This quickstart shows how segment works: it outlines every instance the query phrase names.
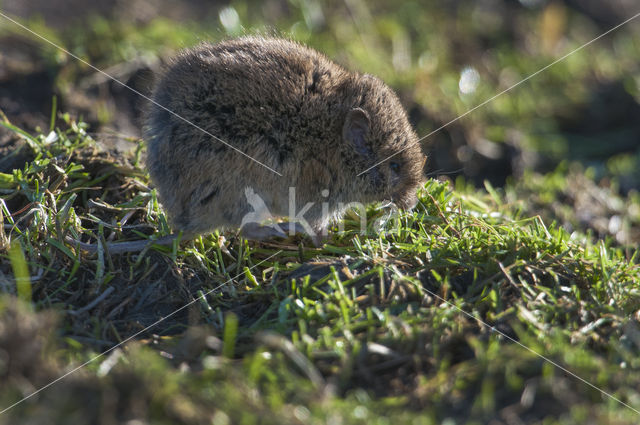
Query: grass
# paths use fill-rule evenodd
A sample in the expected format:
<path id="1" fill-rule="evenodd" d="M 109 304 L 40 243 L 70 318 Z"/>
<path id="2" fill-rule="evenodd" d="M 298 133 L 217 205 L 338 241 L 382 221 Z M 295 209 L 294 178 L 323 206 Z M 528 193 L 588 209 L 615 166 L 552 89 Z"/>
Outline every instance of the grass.
<path id="1" fill-rule="evenodd" d="M 115 158 L 98 149 L 83 125 L 66 116 L 66 126 L 53 134 L 30 134 L 4 123 L 18 136 L 30 139 L 31 160 L 11 174 L 0 174 L 3 213 L 1 274 L 3 291 L 14 295 L 23 253 L 31 280 L 31 294 L 18 285 L 21 303 L 5 295 L 0 313 L 0 346 L 9 361 L 0 364 L 0 401 L 3 408 L 179 308 L 192 305 L 0 416 L 0 423 L 76 422 L 143 420 L 152 423 L 482 423 L 518 419 L 526 423 L 636 423 L 639 415 L 512 341 L 516 340 L 638 410 L 640 403 L 640 315 L 640 271 L 635 250 L 576 231 L 572 233 L 528 212 L 532 210 L 554 211 L 540 199 L 556 199 L 565 186 L 549 184 L 570 173 L 567 168 L 500 189 L 477 190 L 463 183 L 428 182 L 421 192 L 417 209 L 382 222 L 376 206 L 369 207 L 367 235 L 357 233 L 358 212 L 346 214 L 343 233 L 334 233 L 322 248 L 311 248 L 296 238 L 255 244 L 228 233 L 207 235 L 169 247 L 155 246 L 138 253 L 109 254 L 108 242 L 157 237 L 170 231 L 136 153 Z M 80 249 L 72 240 L 101 244 L 94 255 Z M 628 210 L 638 207 L 637 200 L 629 199 Z M 534 192 L 539 198 L 524 202 Z"/>
<path id="2" fill-rule="evenodd" d="M 367 209 L 367 232 L 358 233 L 359 211 L 349 212 L 324 246 L 316 248 L 297 238 L 256 243 L 226 232 L 132 253 L 111 253 L 109 242 L 159 238 L 171 232 L 143 166 L 144 144 L 133 136 L 131 153 L 123 154 L 105 149 L 106 125 L 133 113 L 122 106 L 129 100 L 85 66 L 8 25 L 0 30 L 20 50 L 35 46 L 32 56 L 10 55 L 40 92 L 55 92 L 52 111 L 35 131 L 12 124 L 2 113 L 0 122 L 11 138 L 24 140 L 23 147 L 0 158 L 0 166 L 24 157 L 18 167 L 0 176 L 0 411 L 90 360 L 84 367 L 0 415 L 0 423 L 317 424 L 637 424 L 640 405 L 640 268 L 637 249 L 640 233 L 639 162 L 634 118 L 640 93 L 637 30 L 629 24 L 424 141 L 434 174 L 454 174 L 451 181 L 430 180 L 420 192 L 416 210 L 390 218 L 374 204 Z M 420 135 L 424 135 L 607 30 L 561 1 L 525 6 L 512 2 L 458 2 L 454 8 L 433 1 L 387 4 L 378 1 L 297 2 L 234 1 L 197 21 L 180 24 L 163 17 L 147 18 L 128 11 L 117 19 L 80 15 L 76 23 L 54 30 L 35 17 L 25 24 L 93 64 L 128 82 L 140 68 L 153 67 L 182 47 L 244 33 L 279 34 L 305 42 L 350 68 L 378 75 L 396 89 Z M 462 94 L 459 85 L 465 68 L 479 77 L 473 90 Z M 16 89 L 15 100 L 26 108 L 35 100 Z M 626 406 L 566 372 L 567 370 L 630 406 Z M 504 186 L 491 172 L 513 173 Z M 506 162 L 487 160 L 513 149 Z M 74 240 L 95 245 L 96 253 L 87 252 Z"/>

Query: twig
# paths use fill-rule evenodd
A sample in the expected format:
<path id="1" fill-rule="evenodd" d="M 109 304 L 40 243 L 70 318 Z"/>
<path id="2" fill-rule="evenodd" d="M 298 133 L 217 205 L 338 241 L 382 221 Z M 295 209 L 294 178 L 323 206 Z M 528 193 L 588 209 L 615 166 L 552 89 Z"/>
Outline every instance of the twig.
<path id="1" fill-rule="evenodd" d="M 91 302 L 84 307 L 77 310 L 72 310 L 67 313 L 74 315 L 79 315 L 90 310 L 110 295 L 116 289 L 112 286 L 110 286 L 99 296 Z"/>
<path id="2" fill-rule="evenodd" d="M 151 245 L 171 245 L 178 235 L 168 235 L 154 240 L 142 240 L 123 242 L 111 242 L 106 244 L 110 254 L 117 254 L 129 252 L 139 252 Z M 98 248 L 98 244 L 92 244 L 86 243 L 76 240 L 69 236 L 65 237 L 65 241 L 70 244 L 75 245 L 84 250 L 93 253 L 97 252 Z"/>

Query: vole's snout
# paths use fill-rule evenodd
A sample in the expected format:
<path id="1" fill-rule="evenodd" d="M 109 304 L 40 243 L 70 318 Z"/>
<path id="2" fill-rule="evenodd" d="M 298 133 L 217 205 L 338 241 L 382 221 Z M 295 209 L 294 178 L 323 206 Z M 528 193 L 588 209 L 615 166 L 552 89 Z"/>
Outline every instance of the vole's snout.
<path id="1" fill-rule="evenodd" d="M 417 196 L 413 195 L 407 202 L 405 208 L 407 210 L 413 210 L 417 204 L 418 203 L 418 199 Z"/>
<path id="2" fill-rule="evenodd" d="M 395 205 L 401 209 L 408 211 L 413 209 L 418 203 L 418 199 L 415 193 L 411 192 L 410 193 L 406 193 L 399 195 L 392 196 L 392 201 Z"/>

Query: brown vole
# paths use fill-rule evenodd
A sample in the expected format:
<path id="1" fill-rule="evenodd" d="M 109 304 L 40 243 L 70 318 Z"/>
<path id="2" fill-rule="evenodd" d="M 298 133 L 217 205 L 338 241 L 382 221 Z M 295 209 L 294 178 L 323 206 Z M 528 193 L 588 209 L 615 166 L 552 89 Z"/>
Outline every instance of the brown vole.
<path id="1" fill-rule="evenodd" d="M 424 180 L 422 169 L 425 158 L 403 108 L 392 90 L 376 77 L 347 71 L 316 51 L 291 41 L 273 38 L 245 37 L 212 44 L 206 43 L 182 52 L 168 65 L 155 86 L 153 100 L 167 109 L 150 104 L 143 133 L 148 145 L 147 166 L 162 203 L 175 229 L 184 231 L 187 237 L 221 228 L 238 228 L 247 222 L 247 217 L 267 218 L 271 215 L 307 220 L 304 229 L 314 237 L 325 231 L 331 220 L 338 217 L 347 204 L 390 200 L 403 209 L 414 207 L 416 190 Z M 402 150 L 398 155 L 359 176 L 364 169 Z M 254 228 L 245 235 L 258 238 L 265 235 Z M 263 209 L 257 212 L 256 202 Z"/>

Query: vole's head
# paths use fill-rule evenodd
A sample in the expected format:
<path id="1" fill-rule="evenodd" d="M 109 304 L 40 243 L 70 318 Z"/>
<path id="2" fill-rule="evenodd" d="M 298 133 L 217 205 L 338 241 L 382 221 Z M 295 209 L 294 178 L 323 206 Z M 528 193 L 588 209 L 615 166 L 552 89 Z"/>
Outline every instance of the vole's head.
<path id="1" fill-rule="evenodd" d="M 380 80 L 375 77 L 365 75 L 358 78 L 356 104 L 346 112 L 342 134 L 343 140 L 352 157 L 354 166 L 361 168 L 356 173 L 363 173 L 357 178 L 368 200 L 390 200 L 402 209 L 411 209 L 417 202 L 416 191 L 425 181 L 423 169 L 426 158 L 421 149 L 418 138 L 408 121 L 406 113 L 393 91 Z"/>

